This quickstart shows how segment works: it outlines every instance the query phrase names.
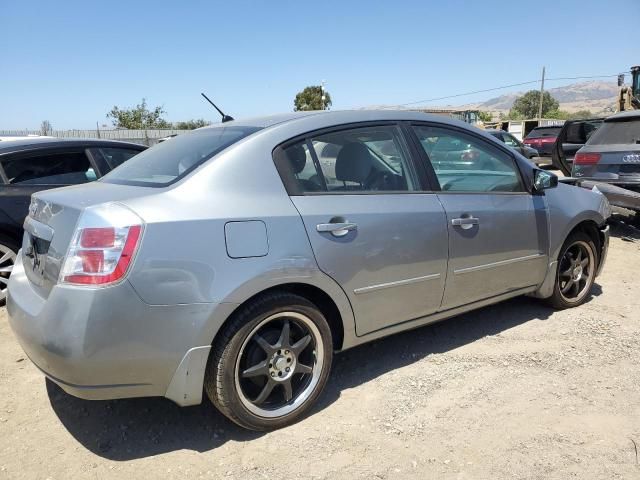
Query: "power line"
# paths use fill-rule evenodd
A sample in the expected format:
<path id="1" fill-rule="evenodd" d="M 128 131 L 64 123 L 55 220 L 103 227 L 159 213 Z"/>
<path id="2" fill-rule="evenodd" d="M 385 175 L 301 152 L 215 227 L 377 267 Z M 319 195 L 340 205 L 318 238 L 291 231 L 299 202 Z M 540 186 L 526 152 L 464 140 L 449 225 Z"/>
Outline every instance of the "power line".
<path id="1" fill-rule="evenodd" d="M 540 80 L 529 81 L 481 90 L 434 98 L 399 104 L 397 106 L 405 106 L 441 100 L 482 93 L 500 90 L 513 87 L 539 83 Z M 565 77 L 547 78 L 546 81 L 563 80 L 570 80 L 587 79 L 602 78 L 617 77 L 618 73 L 614 75 L 601 75 L 591 76 L 569 77 Z"/>

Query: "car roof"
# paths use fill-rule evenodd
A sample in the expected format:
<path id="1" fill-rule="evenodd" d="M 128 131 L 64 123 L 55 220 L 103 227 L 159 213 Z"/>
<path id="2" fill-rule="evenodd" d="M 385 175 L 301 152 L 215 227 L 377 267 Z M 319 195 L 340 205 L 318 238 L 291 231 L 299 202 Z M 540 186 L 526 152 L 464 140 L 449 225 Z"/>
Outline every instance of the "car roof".
<path id="1" fill-rule="evenodd" d="M 230 122 L 221 123 L 203 127 L 197 130 L 213 129 L 230 126 L 253 127 L 264 129 L 285 124 L 302 123 L 325 125 L 377 121 L 433 121 L 441 124 L 462 125 L 470 126 L 468 124 L 446 116 L 406 110 L 384 110 L 362 109 L 360 110 L 313 111 L 283 113 L 274 115 L 235 120 Z"/>
<path id="2" fill-rule="evenodd" d="M 4 154 L 12 152 L 25 151 L 35 149 L 57 147 L 84 147 L 82 146 L 91 147 L 101 146 L 106 147 L 128 147 L 142 150 L 147 148 L 146 146 L 130 142 L 126 142 L 113 140 L 97 139 L 63 138 L 41 138 L 36 137 L 32 138 L 18 140 L 0 141 L 0 154 Z"/>
<path id="3" fill-rule="evenodd" d="M 545 125 L 543 126 L 535 126 L 533 130 L 543 129 L 547 129 L 556 128 L 561 129 L 562 127 L 562 125 Z"/>
<path id="4" fill-rule="evenodd" d="M 608 122 L 626 121 L 631 120 L 640 119 L 640 110 L 633 110 L 617 113 L 607 118 L 603 121 Z"/>

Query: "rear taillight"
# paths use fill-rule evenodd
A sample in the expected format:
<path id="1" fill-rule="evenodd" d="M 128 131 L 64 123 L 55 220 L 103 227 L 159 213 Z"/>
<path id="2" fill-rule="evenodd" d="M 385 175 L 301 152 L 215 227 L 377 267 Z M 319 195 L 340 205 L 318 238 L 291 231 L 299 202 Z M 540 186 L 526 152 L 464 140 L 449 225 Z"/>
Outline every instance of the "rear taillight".
<path id="1" fill-rule="evenodd" d="M 109 204 L 87 209 L 83 214 L 71 241 L 60 275 L 60 282 L 69 284 L 102 286 L 118 282 L 124 277 L 128 270 L 139 245 L 143 230 L 143 222 L 137 215 L 127 208 L 118 204 Z"/>
<path id="2" fill-rule="evenodd" d="M 598 153 L 577 153 L 574 158 L 574 165 L 590 165 L 597 164 L 600 160 L 602 156 Z"/>
<path id="3" fill-rule="evenodd" d="M 545 137 L 540 140 L 540 143 L 555 143 L 556 139 L 555 137 Z"/>

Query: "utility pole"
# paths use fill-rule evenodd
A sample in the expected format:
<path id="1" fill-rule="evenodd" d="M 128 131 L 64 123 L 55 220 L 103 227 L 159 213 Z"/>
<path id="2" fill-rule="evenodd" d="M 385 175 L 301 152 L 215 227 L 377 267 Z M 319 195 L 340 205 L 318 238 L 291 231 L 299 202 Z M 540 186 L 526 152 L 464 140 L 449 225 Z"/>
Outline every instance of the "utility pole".
<path id="1" fill-rule="evenodd" d="M 324 80 L 322 80 L 321 85 L 321 110 L 325 110 L 325 98 L 326 100 L 325 91 L 325 85 L 326 81 Z"/>
<path id="2" fill-rule="evenodd" d="M 539 124 L 542 118 L 543 102 L 544 87 L 545 73 L 545 68 L 543 65 L 541 83 L 539 104 L 538 117 Z"/>

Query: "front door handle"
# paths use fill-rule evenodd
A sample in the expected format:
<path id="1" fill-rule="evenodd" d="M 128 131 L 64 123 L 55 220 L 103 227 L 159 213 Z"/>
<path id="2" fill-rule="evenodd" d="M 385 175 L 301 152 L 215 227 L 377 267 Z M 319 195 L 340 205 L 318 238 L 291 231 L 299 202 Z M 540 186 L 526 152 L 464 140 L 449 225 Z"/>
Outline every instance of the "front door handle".
<path id="1" fill-rule="evenodd" d="M 349 222 L 338 222 L 334 223 L 328 223 L 318 224 L 315 229 L 319 232 L 330 232 L 333 236 L 337 237 L 341 237 L 348 234 L 348 232 L 357 229 L 357 224 Z"/>
<path id="2" fill-rule="evenodd" d="M 479 225 L 479 218 L 470 216 L 466 217 L 455 218 L 450 221 L 453 226 L 459 226 L 464 229 L 470 229 L 475 225 Z"/>

